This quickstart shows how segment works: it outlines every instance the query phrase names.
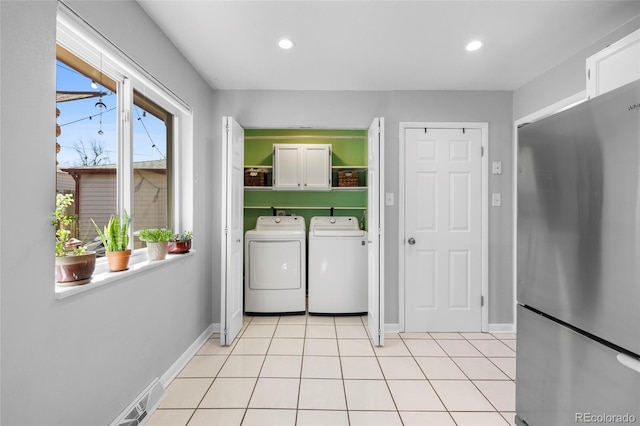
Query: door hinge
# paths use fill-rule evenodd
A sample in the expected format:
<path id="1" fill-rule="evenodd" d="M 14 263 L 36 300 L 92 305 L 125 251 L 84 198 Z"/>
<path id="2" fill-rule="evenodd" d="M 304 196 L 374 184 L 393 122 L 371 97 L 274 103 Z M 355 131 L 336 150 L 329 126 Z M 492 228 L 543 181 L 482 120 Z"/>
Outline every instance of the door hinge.
<path id="1" fill-rule="evenodd" d="M 228 330 L 226 327 L 223 331 L 224 336 L 228 336 Z"/>
<path id="2" fill-rule="evenodd" d="M 481 307 L 484 306 L 484 297 L 485 296 L 481 295 Z"/>
<path id="3" fill-rule="evenodd" d="M 591 80 L 590 79 L 590 69 L 588 69 L 587 72 L 587 79 Z"/>
<path id="4" fill-rule="evenodd" d="M 484 146 L 481 146 L 481 157 L 485 156 L 484 155 Z"/>
<path id="5" fill-rule="evenodd" d="M 224 228 L 224 233 L 227 234 L 228 234 L 229 230 L 229 228 L 227 227 Z"/>

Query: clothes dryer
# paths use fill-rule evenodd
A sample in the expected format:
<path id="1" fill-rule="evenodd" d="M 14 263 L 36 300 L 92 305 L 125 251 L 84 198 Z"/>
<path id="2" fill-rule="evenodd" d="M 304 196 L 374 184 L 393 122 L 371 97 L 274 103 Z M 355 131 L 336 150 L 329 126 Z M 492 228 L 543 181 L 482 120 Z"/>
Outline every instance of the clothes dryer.
<path id="1" fill-rule="evenodd" d="M 257 219 L 256 228 L 245 233 L 245 270 L 244 307 L 246 313 L 283 313 L 306 312 L 306 226 L 304 218 L 299 216 L 262 216 Z"/>
<path id="2" fill-rule="evenodd" d="M 368 253 L 367 231 L 360 230 L 358 220 L 354 217 L 313 217 L 310 222 L 309 229 L 309 255 L 308 259 L 309 283 L 308 301 L 309 305 L 309 313 L 322 314 L 359 314 L 367 312 L 368 296 L 368 269 L 367 265 Z"/>

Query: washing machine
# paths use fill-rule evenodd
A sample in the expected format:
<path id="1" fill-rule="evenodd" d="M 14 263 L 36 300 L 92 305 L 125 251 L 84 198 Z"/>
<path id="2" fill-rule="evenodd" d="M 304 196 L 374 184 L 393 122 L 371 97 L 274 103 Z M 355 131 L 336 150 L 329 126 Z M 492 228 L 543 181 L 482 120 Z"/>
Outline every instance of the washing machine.
<path id="1" fill-rule="evenodd" d="M 308 280 L 309 286 L 308 301 L 310 314 L 361 314 L 367 312 L 368 296 L 368 269 L 367 265 L 368 253 L 367 232 L 360 229 L 358 221 L 355 217 L 312 217 L 309 226 Z"/>
<path id="2" fill-rule="evenodd" d="M 245 271 L 244 308 L 246 313 L 304 313 L 306 309 L 306 226 L 304 217 L 298 216 L 259 216 L 255 229 L 245 232 Z"/>

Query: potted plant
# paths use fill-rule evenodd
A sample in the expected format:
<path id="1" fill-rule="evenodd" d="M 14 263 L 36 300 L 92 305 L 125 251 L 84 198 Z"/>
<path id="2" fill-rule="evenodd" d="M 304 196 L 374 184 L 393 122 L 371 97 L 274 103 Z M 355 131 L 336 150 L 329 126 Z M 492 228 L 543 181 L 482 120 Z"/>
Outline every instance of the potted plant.
<path id="1" fill-rule="evenodd" d="M 56 229 L 56 237 L 55 250 L 56 254 L 55 265 L 55 273 L 57 285 L 66 286 L 71 286 L 84 284 L 90 281 L 95 268 L 96 257 L 96 253 L 92 251 L 87 251 L 80 240 L 71 237 L 71 230 L 67 227 L 77 221 L 77 216 L 73 215 L 67 214 L 66 209 L 74 203 L 73 194 L 62 194 L 58 193 L 56 196 L 56 206 L 53 216 L 52 224 Z"/>
<path id="2" fill-rule="evenodd" d="M 122 215 L 112 215 L 103 230 L 91 219 L 105 248 L 108 265 L 109 270 L 113 272 L 127 270 L 131 253 L 131 249 L 129 249 L 129 227 L 131 223 L 131 218 L 125 210 Z"/>
<path id="3" fill-rule="evenodd" d="M 192 231 L 184 231 L 181 233 L 175 234 L 171 240 L 168 245 L 168 249 L 169 253 L 176 254 L 180 254 L 189 252 L 191 248 L 191 243 L 193 236 Z"/>
<path id="4" fill-rule="evenodd" d="M 143 229 L 139 231 L 139 239 L 146 242 L 148 255 L 150 261 L 161 260 L 165 259 L 168 249 L 168 242 L 172 240 L 173 236 L 173 231 L 169 229 L 160 228 L 162 229 Z"/>

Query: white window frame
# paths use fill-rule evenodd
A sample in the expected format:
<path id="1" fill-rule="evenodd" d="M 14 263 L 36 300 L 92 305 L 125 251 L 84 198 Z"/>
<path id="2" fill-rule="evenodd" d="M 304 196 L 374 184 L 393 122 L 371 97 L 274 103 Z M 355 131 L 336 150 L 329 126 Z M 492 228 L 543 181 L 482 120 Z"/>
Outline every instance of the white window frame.
<path id="1" fill-rule="evenodd" d="M 133 209 L 133 112 L 134 88 L 145 93 L 148 97 L 173 116 L 173 123 L 171 167 L 167 166 L 172 172 L 171 182 L 173 219 L 170 225 L 176 232 L 193 229 L 193 189 L 189 184 L 192 180 L 192 169 L 186 162 L 192 159 L 193 131 L 193 118 L 190 106 L 65 5 L 59 2 L 57 17 L 57 43 L 95 68 L 100 70 L 116 81 L 118 109 L 117 120 L 118 147 L 117 170 L 117 213 L 122 214 L 125 210 L 135 216 Z M 82 286 L 72 287 L 60 287 L 56 285 L 56 298 L 60 299 L 118 280 L 111 277 L 107 278 L 100 275 L 107 274 L 106 262 L 102 259 L 98 259 L 95 272 L 91 282 Z M 147 249 L 138 249 L 132 254 L 130 271 L 119 273 L 117 277 L 125 277 L 153 266 L 143 255 Z M 133 241 L 133 225 L 130 229 L 130 245 Z"/>

